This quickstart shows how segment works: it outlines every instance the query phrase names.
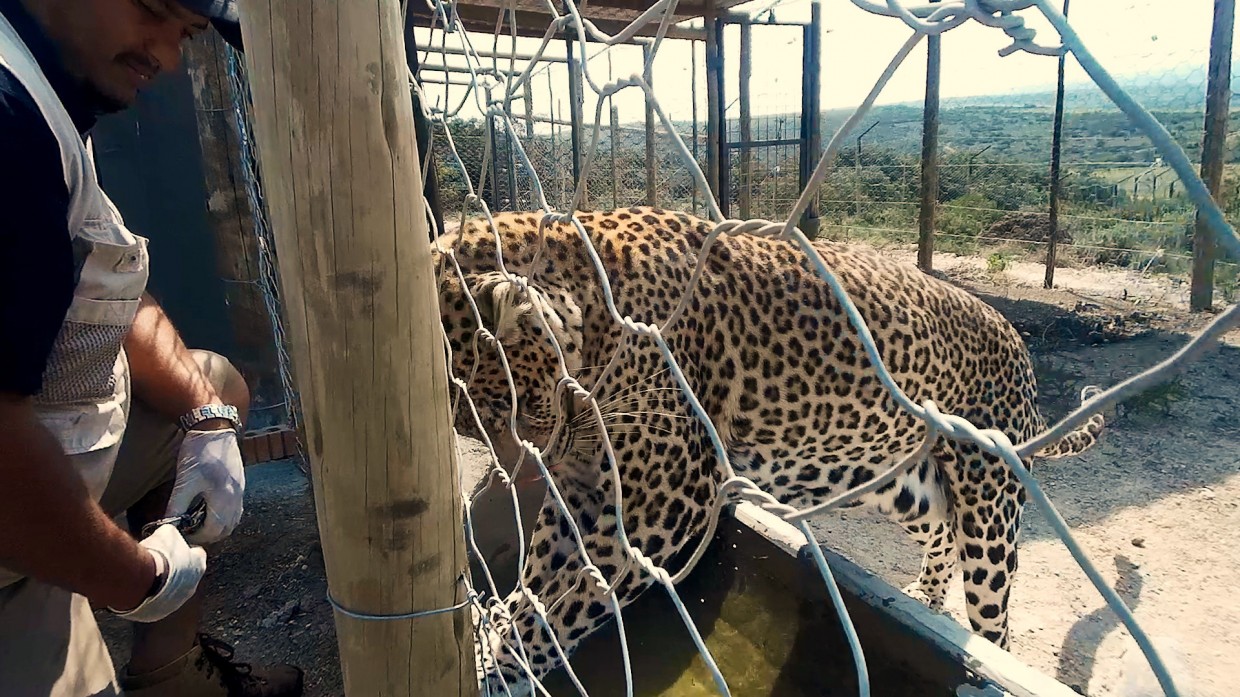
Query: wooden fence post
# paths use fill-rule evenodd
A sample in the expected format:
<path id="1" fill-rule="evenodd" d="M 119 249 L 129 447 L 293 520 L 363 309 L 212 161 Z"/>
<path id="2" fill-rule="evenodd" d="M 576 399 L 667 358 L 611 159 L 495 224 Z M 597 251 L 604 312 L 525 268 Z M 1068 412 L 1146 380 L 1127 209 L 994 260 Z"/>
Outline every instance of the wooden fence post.
<path id="1" fill-rule="evenodd" d="M 618 168 L 616 148 L 619 142 L 618 121 L 618 109 L 612 102 L 612 98 L 609 96 L 610 116 L 610 123 L 609 127 L 610 141 L 610 170 L 611 186 L 612 208 L 616 210 L 619 206 L 618 199 Z"/>
<path id="2" fill-rule="evenodd" d="M 1062 128 L 1064 112 L 1066 51 L 1058 56 L 1057 90 L 1053 122 L 1052 145 L 1050 172 L 1050 198 L 1048 216 L 1049 237 L 1044 282 L 1044 288 L 1049 289 L 1054 288 L 1054 276 L 1057 259 L 1057 245 L 1059 237 L 1059 209 L 1061 186 L 1060 178 L 1062 141 Z M 1070 0 L 1064 0 L 1062 15 L 1068 16 Z"/>
<path id="3" fill-rule="evenodd" d="M 723 105 L 723 40 L 722 24 L 716 13 L 714 0 L 707 0 L 707 10 L 704 16 L 704 23 L 707 34 L 705 54 L 705 65 L 707 88 L 707 181 L 724 216 L 728 215 L 729 194 L 726 190 L 726 169 L 729 165 L 726 146 L 727 132 L 726 111 Z"/>
<path id="4" fill-rule="evenodd" d="M 1201 168 L 1201 176 L 1214 199 L 1218 201 L 1223 179 L 1231 92 L 1230 85 L 1232 40 L 1235 17 L 1235 0 L 1215 0 L 1210 54 Z M 1215 240 L 1199 210 L 1195 218 L 1190 304 L 1191 311 L 1202 311 L 1212 308 L 1214 287 Z"/>
<path id="5" fill-rule="evenodd" d="M 921 184 L 919 218 L 918 266 L 925 272 L 932 272 L 935 223 L 939 184 L 938 157 L 938 145 L 941 63 L 941 35 L 929 35 L 927 39 L 927 69 L 923 124 L 921 163 Z"/>
<path id="6" fill-rule="evenodd" d="M 575 25 L 565 31 L 567 66 L 569 85 L 570 116 L 571 126 L 570 140 L 572 147 L 572 172 L 574 192 L 579 183 L 586 174 L 583 170 L 584 159 L 583 140 L 583 114 L 584 92 L 583 73 L 584 67 L 574 53 L 575 47 L 574 38 L 576 31 Z M 582 187 L 583 194 L 582 200 L 577 203 L 576 209 L 588 209 L 588 184 Z M 567 5 L 563 11 L 568 12 Z"/>
<path id="7" fill-rule="evenodd" d="M 452 608 L 466 599 L 464 579 L 468 566 L 462 526 L 462 493 L 449 410 L 449 389 L 427 224 L 421 192 L 422 186 L 398 2 L 340 3 L 329 0 L 243 0 L 242 13 L 258 147 L 288 314 L 295 372 L 303 400 L 318 522 L 330 592 L 338 604 L 356 613 L 388 615 Z M 470 609 L 464 608 L 402 621 L 359 620 L 337 610 L 335 617 L 345 690 L 348 695 L 477 696 Z"/>
<path id="8" fill-rule="evenodd" d="M 691 40 L 689 44 L 690 50 L 690 66 L 692 129 L 692 152 L 695 163 L 701 164 L 700 153 L 698 103 L 698 81 L 696 53 L 697 41 Z M 692 213 L 698 216 L 698 199 L 699 191 L 697 181 L 695 176 L 692 186 Z M 707 175 L 709 183 L 710 174 L 708 170 Z"/>
<path id="9" fill-rule="evenodd" d="M 738 94 L 739 118 L 739 179 L 738 193 L 739 215 L 740 219 L 749 220 L 752 216 L 752 155 L 751 144 L 753 140 L 752 131 L 751 101 L 752 57 L 752 25 L 746 17 L 739 22 L 740 35 Z"/>
<path id="10" fill-rule="evenodd" d="M 245 185 L 245 176 L 235 119 L 226 45 L 216 32 L 206 32 L 187 43 L 185 62 L 193 89 L 203 167 L 207 215 L 215 240 L 217 269 L 224 280 L 228 310 L 238 351 L 231 358 L 249 385 L 255 411 L 277 405 L 285 399 L 280 378 L 276 339 L 260 285 L 261 265 L 252 207 Z M 261 427 L 275 425 L 260 419 L 251 419 L 252 424 Z"/>
<path id="11" fill-rule="evenodd" d="M 653 207 L 658 206 L 657 175 L 657 151 L 654 102 L 650 97 L 645 96 L 645 147 L 646 189 L 646 204 Z M 653 63 L 650 59 L 652 44 L 642 44 L 643 62 L 649 62 L 648 66 L 643 69 L 643 79 L 653 87 Z"/>
<path id="12" fill-rule="evenodd" d="M 823 6 L 821 0 L 816 0 L 811 6 L 811 21 L 803 30 L 803 58 L 801 152 L 800 164 L 799 187 L 803 189 L 808 185 L 822 152 L 821 134 L 822 114 L 821 103 L 822 41 L 824 24 L 822 12 Z M 798 226 L 809 237 L 816 237 L 820 230 L 820 190 L 803 214 Z"/>
<path id="13" fill-rule="evenodd" d="M 413 92 L 412 97 L 413 112 L 424 187 L 423 193 L 429 202 L 436 226 L 430 233 L 432 238 L 437 237 L 445 232 L 445 223 L 438 184 L 438 168 L 432 143 L 434 127 L 424 113 L 425 106 L 417 92 Z M 404 14 L 404 34 L 406 61 L 411 73 L 419 79 L 420 64 L 415 31 L 417 19 L 413 14 L 407 12 L 407 8 L 402 10 Z M 402 7 L 407 7 L 407 0 L 402 0 Z"/>

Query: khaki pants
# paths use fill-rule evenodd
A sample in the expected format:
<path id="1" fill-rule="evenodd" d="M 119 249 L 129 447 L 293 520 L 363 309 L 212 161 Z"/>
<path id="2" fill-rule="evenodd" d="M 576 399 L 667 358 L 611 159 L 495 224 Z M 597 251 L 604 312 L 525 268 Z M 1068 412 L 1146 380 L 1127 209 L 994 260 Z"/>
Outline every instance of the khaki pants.
<path id="1" fill-rule="evenodd" d="M 0 589 L 0 694 L 4 697 L 106 697 L 120 694 L 112 661 L 86 598 L 26 577 Z M 156 488 L 173 481 L 181 436 L 178 426 L 135 400 L 111 478 L 100 502 L 108 516 L 118 517 Z M 217 391 L 222 391 L 226 382 L 240 377 L 225 358 L 205 350 L 192 353 Z"/>

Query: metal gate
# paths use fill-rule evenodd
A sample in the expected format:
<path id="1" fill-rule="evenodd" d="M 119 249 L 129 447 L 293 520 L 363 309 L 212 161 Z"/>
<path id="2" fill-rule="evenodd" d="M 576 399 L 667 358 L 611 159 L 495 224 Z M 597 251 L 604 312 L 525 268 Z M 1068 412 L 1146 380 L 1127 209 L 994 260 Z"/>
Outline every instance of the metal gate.
<path id="1" fill-rule="evenodd" d="M 731 13 L 716 20 L 717 42 L 722 45 L 731 25 L 739 29 L 739 55 L 735 71 L 738 94 L 735 100 L 727 100 L 724 87 L 729 66 L 721 66 L 714 76 L 721 106 L 720 161 L 727 164 L 720 169 L 718 197 L 722 213 L 728 217 L 784 220 L 811 177 L 821 151 L 821 124 L 820 93 L 822 20 L 820 3 L 813 3 L 810 22 L 778 21 L 768 12 L 766 20 Z M 755 116 L 753 70 L 754 46 L 785 46 L 800 41 L 801 49 L 800 84 L 786 92 L 771 93 L 768 86 L 780 80 L 762 80 Z M 811 235 L 817 230 L 817 205 L 812 205 L 800 222 L 803 230 Z"/>

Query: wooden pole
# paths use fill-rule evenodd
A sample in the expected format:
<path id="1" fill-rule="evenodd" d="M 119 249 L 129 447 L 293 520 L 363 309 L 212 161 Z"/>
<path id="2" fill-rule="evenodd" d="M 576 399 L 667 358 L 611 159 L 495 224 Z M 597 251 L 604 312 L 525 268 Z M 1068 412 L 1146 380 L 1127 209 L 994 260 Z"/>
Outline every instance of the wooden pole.
<path id="1" fill-rule="evenodd" d="M 444 233 L 445 227 L 438 184 L 438 174 L 434 150 L 431 145 L 433 126 L 423 112 L 423 105 L 417 92 L 412 92 L 413 113 L 424 186 L 423 193 L 429 202 L 437 228 L 431 231 L 432 238 Z M 405 11 L 403 24 L 404 30 L 406 61 L 413 75 L 418 76 L 420 67 L 415 33 L 416 19 Z"/>
<path id="2" fill-rule="evenodd" d="M 698 85 L 696 51 L 697 42 L 690 42 L 691 72 L 692 138 L 692 152 L 695 162 L 700 163 L 700 156 L 698 102 Z M 699 191 L 696 176 L 693 180 L 692 203 L 692 211 L 693 215 L 698 215 L 698 197 Z"/>
<path id="3" fill-rule="evenodd" d="M 619 208 L 618 197 L 618 182 L 617 147 L 619 142 L 618 123 L 618 109 L 614 105 L 610 103 L 613 100 L 609 97 L 610 111 L 610 157 L 612 206 L 613 210 Z"/>
<path id="4" fill-rule="evenodd" d="M 533 106 L 532 83 L 532 75 L 531 79 L 527 79 L 523 84 L 523 104 L 526 122 L 526 130 L 525 132 L 527 140 L 532 140 L 534 136 L 534 123 Z"/>
<path id="5" fill-rule="evenodd" d="M 230 358 L 247 381 L 255 409 L 277 404 L 286 398 L 280 381 L 276 339 L 260 286 L 261 268 L 253 211 L 246 189 L 244 168 L 233 106 L 226 45 L 215 32 L 205 32 L 187 43 L 185 58 L 194 96 L 207 197 L 205 202 L 207 217 L 215 238 L 216 268 L 224 280 L 227 304 L 237 350 Z M 252 423 L 259 427 L 272 424 Z"/>
<path id="6" fill-rule="evenodd" d="M 562 105 L 559 99 L 555 99 L 555 111 L 552 116 L 552 144 L 551 148 L 552 160 L 556 165 L 555 181 L 558 185 L 559 193 L 559 203 L 563 206 L 567 206 L 571 204 L 567 199 L 566 188 L 566 178 L 562 167 L 559 167 L 558 150 L 556 144 L 559 136 L 562 132 L 564 123 L 561 119 L 562 113 Z M 560 121 L 560 128 L 558 132 L 555 127 L 556 121 Z"/>
<path id="7" fill-rule="evenodd" d="M 646 178 L 646 201 L 648 206 L 658 206 L 657 177 L 657 160 L 654 101 L 647 95 L 645 99 L 645 156 Z M 643 79 L 653 87 L 653 66 L 650 60 L 651 52 L 651 44 L 642 44 L 644 70 Z"/>
<path id="8" fill-rule="evenodd" d="M 486 161 L 487 181 L 490 185 L 491 197 L 490 205 L 492 210 L 499 210 L 502 205 L 500 186 L 500 171 L 497 164 L 500 159 L 500 140 L 496 139 L 495 117 L 486 117 L 486 133 L 487 143 L 491 143 L 491 157 Z M 490 105 L 492 96 L 491 89 L 487 87 L 486 96 L 486 103 Z"/>
<path id="9" fill-rule="evenodd" d="M 752 25 L 747 21 L 740 21 L 740 37 L 738 95 L 739 113 L 739 218 L 747 220 L 752 217 L 752 185 L 751 160 L 752 152 L 750 146 L 752 140 L 751 101 L 752 53 Z"/>
<path id="10" fill-rule="evenodd" d="M 927 69 L 925 99 L 923 118 L 923 133 L 921 163 L 921 188 L 919 216 L 919 232 L 918 265 L 925 272 L 932 271 L 935 221 L 939 184 L 938 161 L 938 145 L 941 57 L 941 35 L 927 36 Z"/>
<path id="11" fill-rule="evenodd" d="M 822 3 L 816 0 L 811 7 L 811 22 L 803 31 L 802 135 L 800 189 L 807 187 L 821 155 L 821 67 L 823 26 Z M 797 224 L 808 237 L 817 236 L 820 226 L 818 200 L 816 195 Z"/>
<path id="12" fill-rule="evenodd" d="M 722 110 L 722 38 L 715 12 L 713 0 L 708 0 L 704 21 L 707 34 L 705 62 L 707 89 L 707 179 L 712 191 L 720 206 L 726 210 L 727 197 L 722 189 L 722 169 L 727 165 L 723 157 L 726 122 L 721 119 Z"/>
<path id="13" fill-rule="evenodd" d="M 572 171 L 574 188 L 581 182 L 583 162 L 582 136 L 583 126 L 583 84 L 582 67 L 579 60 L 574 54 L 574 48 L 573 33 L 566 32 L 567 62 L 569 81 L 570 120 L 572 124 L 570 136 L 572 151 Z M 579 202 L 578 207 L 582 209 L 587 208 L 588 188 L 583 188 L 584 195 L 583 200 Z"/>
<path id="14" fill-rule="evenodd" d="M 1215 200 L 1219 201 L 1226 155 L 1226 143 L 1231 95 L 1230 82 L 1232 41 L 1235 18 L 1235 0 L 1215 0 L 1209 64 L 1204 134 L 1202 148 L 1201 176 Z M 1212 308 L 1214 289 L 1215 240 L 1199 210 L 1195 218 L 1190 304 L 1191 311 L 1204 311 Z"/>
<path id="15" fill-rule="evenodd" d="M 1058 57 L 1057 90 L 1053 123 L 1052 146 L 1050 172 L 1050 199 L 1048 215 L 1049 236 L 1044 283 L 1044 288 L 1049 289 L 1054 288 L 1054 276 L 1057 258 L 1057 247 L 1059 235 L 1059 207 L 1061 187 L 1060 176 L 1062 141 L 1062 132 L 1065 92 L 1066 51 Z M 1064 0 L 1062 13 L 1067 17 L 1069 10 L 1070 0 Z"/>
<path id="16" fill-rule="evenodd" d="M 718 98 L 716 104 L 719 112 L 716 116 L 718 127 L 718 203 L 722 214 L 726 217 L 731 217 L 731 175 L 729 137 L 726 95 L 725 49 L 724 51 L 726 20 L 722 17 L 715 17 L 712 30 L 716 38 L 716 68 L 714 76 Z"/>
<path id="17" fill-rule="evenodd" d="M 740 24 L 740 78 L 737 84 L 737 94 L 740 111 L 740 184 L 738 193 L 741 218 L 747 221 L 753 214 L 754 201 L 753 152 L 748 146 L 754 139 L 753 114 L 751 110 L 749 83 L 754 76 L 754 26 L 743 20 Z"/>
<path id="18" fill-rule="evenodd" d="M 512 210 L 520 210 L 519 197 L 516 178 L 517 162 L 515 151 L 514 139 L 508 132 L 506 127 L 503 133 L 506 155 L 507 179 L 510 201 L 509 205 Z"/>
<path id="19" fill-rule="evenodd" d="M 243 0 L 242 15 L 256 123 L 255 133 L 277 248 L 297 380 L 305 414 L 317 516 L 330 592 L 338 604 L 356 613 L 387 615 L 451 608 L 467 599 L 462 581 L 468 566 L 462 523 L 462 494 L 449 411 L 449 387 L 423 199 L 408 192 L 422 190 L 398 3 L 391 1 L 365 4 L 315 0 Z M 338 611 L 335 618 L 345 690 L 348 695 L 477 696 L 470 614 L 467 608 L 403 620 L 359 620 Z"/>

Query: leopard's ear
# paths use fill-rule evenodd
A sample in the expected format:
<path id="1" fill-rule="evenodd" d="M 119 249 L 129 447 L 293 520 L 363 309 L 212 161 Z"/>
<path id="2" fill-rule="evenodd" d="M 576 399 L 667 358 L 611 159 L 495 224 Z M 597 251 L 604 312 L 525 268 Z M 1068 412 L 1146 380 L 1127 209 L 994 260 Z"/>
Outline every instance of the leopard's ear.
<path id="1" fill-rule="evenodd" d="M 499 272 L 488 272 L 474 277 L 469 284 L 470 292 L 478 309 L 483 326 L 499 339 L 519 329 L 521 317 L 534 310 L 534 305 L 515 282 L 507 278 Z"/>
<path id="2" fill-rule="evenodd" d="M 544 283 L 529 286 L 526 293 L 516 281 L 497 272 L 489 272 L 475 277 L 468 283 L 484 327 L 500 340 L 515 337 L 520 331 L 545 337 L 543 321 L 562 349 L 569 368 L 573 369 L 579 365 L 583 330 L 584 312 L 572 294 L 556 286 Z M 541 321 L 534 316 L 535 312 L 541 314 Z"/>

